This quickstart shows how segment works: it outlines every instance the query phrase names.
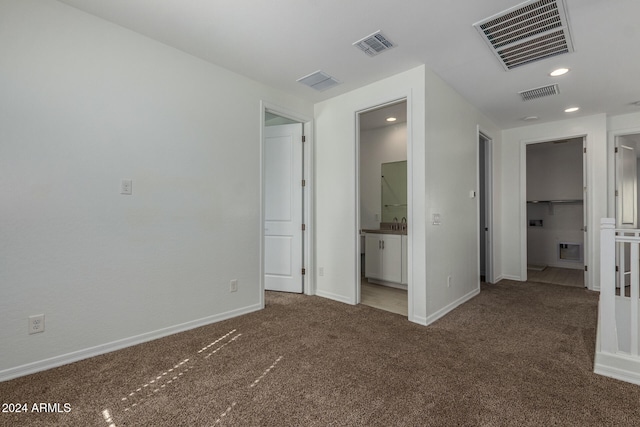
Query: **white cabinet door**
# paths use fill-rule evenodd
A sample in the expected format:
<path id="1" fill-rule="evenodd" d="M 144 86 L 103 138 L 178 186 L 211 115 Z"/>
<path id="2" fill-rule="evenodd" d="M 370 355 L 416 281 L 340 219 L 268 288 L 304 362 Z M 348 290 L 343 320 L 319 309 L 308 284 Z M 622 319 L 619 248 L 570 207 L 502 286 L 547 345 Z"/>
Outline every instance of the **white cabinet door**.
<path id="1" fill-rule="evenodd" d="M 401 257 L 402 261 L 402 265 L 401 284 L 408 284 L 408 265 L 407 261 L 408 257 L 408 240 L 407 236 L 403 235 L 402 238 L 402 252 Z"/>
<path id="2" fill-rule="evenodd" d="M 386 281 L 400 283 L 401 281 L 402 262 L 401 255 L 401 235 L 381 235 L 382 246 L 381 253 L 382 253 L 381 260 L 381 279 Z"/>
<path id="3" fill-rule="evenodd" d="M 365 276 L 369 278 L 382 280 L 390 282 L 400 283 L 402 279 L 402 240 L 400 235 L 368 234 L 365 237 Z"/>
<path id="4" fill-rule="evenodd" d="M 365 277 L 370 278 L 375 278 L 379 279 L 381 274 L 380 271 L 381 244 L 380 239 L 380 235 L 374 234 L 365 234 Z"/>

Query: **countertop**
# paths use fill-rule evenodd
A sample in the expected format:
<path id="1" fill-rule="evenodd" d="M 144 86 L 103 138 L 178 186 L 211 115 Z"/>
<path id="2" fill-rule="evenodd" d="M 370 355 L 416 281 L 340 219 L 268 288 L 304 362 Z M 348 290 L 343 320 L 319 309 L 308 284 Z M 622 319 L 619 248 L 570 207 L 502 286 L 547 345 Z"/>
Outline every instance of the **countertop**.
<path id="1" fill-rule="evenodd" d="M 406 229 L 402 230 L 384 229 L 361 229 L 361 234 L 367 233 L 376 234 L 383 234 L 402 235 L 407 235 L 407 231 Z"/>

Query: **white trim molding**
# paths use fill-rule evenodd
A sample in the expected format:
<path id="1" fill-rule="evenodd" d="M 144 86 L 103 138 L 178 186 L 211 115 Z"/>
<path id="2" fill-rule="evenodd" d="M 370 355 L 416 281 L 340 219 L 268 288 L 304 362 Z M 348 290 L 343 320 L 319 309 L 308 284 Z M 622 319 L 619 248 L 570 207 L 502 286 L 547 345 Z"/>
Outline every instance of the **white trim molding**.
<path id="1" fill-rule="evenodd" d="M 161 329 L 100 345 L 34 362 L 0 371 L 0 382 L 6 381 L 23 376 L 43 371 L 75 362 L 147 342 L 185 331 L 215 323 L 263 309 L 259 303 L 238 309 Z"/>

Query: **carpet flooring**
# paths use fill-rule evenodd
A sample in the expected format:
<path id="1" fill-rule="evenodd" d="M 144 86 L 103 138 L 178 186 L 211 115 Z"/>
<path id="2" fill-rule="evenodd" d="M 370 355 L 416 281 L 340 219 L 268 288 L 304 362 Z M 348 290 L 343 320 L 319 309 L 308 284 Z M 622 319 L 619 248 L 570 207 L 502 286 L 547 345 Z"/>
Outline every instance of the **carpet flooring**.
<path id="1" fill-rule="evenodd" d="M 0 413 L 1 426 L 448 426 L 636 426 L 640 424 L 640 387 L 593 374 L 598 294 L 583 289 L 528 282 L 503 281 L 494 285 L 483 285 L 481 294 L 428 327 L 412 324 L 401 316 L 362 305 L 350 306 L 318 297 L 268 292 L 264 310 L 0 384 L 1 403 L 28 403 L 30 411 L 23 413 Z M 59 412 L 31 412 L 32 403 L 60 403 Z"/>

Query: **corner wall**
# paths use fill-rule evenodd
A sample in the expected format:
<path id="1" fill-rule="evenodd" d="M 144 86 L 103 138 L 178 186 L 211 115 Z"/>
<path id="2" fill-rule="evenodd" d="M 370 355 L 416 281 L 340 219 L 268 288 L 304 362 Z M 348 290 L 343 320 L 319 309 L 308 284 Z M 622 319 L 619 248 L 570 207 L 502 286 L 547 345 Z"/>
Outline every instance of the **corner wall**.
<path id="1" fill-rule="evenodd" d="M 312 105 L 55 1 L 5 0 L 0 5 L 0 235 L 0 381 L 261 308 L 260 265 L 260 100 L 266 101 L 312 117 Z M 45 313 L 45 333 L 27 335 L 27 316 Z M 120 195 L 120 180 L 133 180 L 133 195 Z M 229 294 L 229 280 L 238 278 L 239 292 Z"/>
<path id="2" fill-rule="evenodd" d="M 409 167 L 413 167 L 409 191 L 413 196 L 413 212 L 409 213 L 409 229 L 413 231 L 409 243 L 415 262 L 410 268 L 409 276 L 415 285 L 409 292 L 416 296 L 413 307 L 409 307 L 410 318 L 414 315 L 425 316 L 424 232 L 423 214 L 424 210 L 424 65 L 411 70 L 382 80 L 362 88 L 328 100 L 315 105 L 315 139 L 316 209 L 315 216 L 316 266 L 315 277 L 318 295 L 353 304 L 357 302 L 356 285 L 359 275 L 357 271 L 357 243 L 359 239 L 356 187 L 357 168 L 356 127 L 356 112 L 396 100 L 409 97 L 407 105 L 408 119 L 407 135 L 411 142 L 406 156 L 413 156 Z M 324 276 L 317 274 L 321 268 Z"/>
<path id="3" fill-rule="evenodd" d="M 501 135 L 499 129 L 434 73 L 429 71 L 426 75 L 425 85 L 426 99 L 425 117 L 426 139 L 426 205 L 421 217 L 425 219 L 426 247 L 427 312 L 423 323 L 429 324 L 480 292 L 479 253 L 479 197 L 471 198 L 470 191 L 479 192 L 479 151 L 478 128 L 493 141 L 494 149 L 493 175 L 500 170 L 500 163 L 495 161 L 495 156 L 499 151 Z M 500 197 L 499 180 L 494 178 L 494 206 Z M 495 244 L 494 263 L 494 271 L 497 271 L 495 261 L 499 259 L 500 244 Z M 494 224 L 500 224 L 500 213 L 494 207 Z M 433 214 L 440 214 L 441 225 L 433 225 Z M 494 226 L 494 240 L 499 228 Z"/>
<path id="4" fill-rule="evenodd" d="M 316 275 L 318 295 L 352 304 L 356 303 L 357 230 L 355 112 L 410 95 L 408 134 L 412 140 L 407 156 L 410 161 L 412 211 L 409 218 L 410 246 L 412 253 L 409 266 L 409 320 L 422 324 L 429 324 L 479 292 L 479 198 L 470 198 L 470 191 L 478 191 L 478 127 L 494 141 L 494 153 L 499 153 L 501 134 L 497 128 L 435 74 L 423 66 L 315 105 L 316 130 L 316 266 L 324 272 L 323 276 Z M 494 205 L 498 203 L 501 192 L 498 174 L 494 180 Z M 431 224 L 432 213 L 441 213 L 443 222 L 439 227 Z M 499 242 L 496 242 L 494 269 L 499 268 Z M 494 224 L 500 224 L 500 210 L 494 209 Z M 493 172 L 499 174 L 500 162 L 496 156 Z M 496 228 L 494 236 L 501 232 Z"/>

